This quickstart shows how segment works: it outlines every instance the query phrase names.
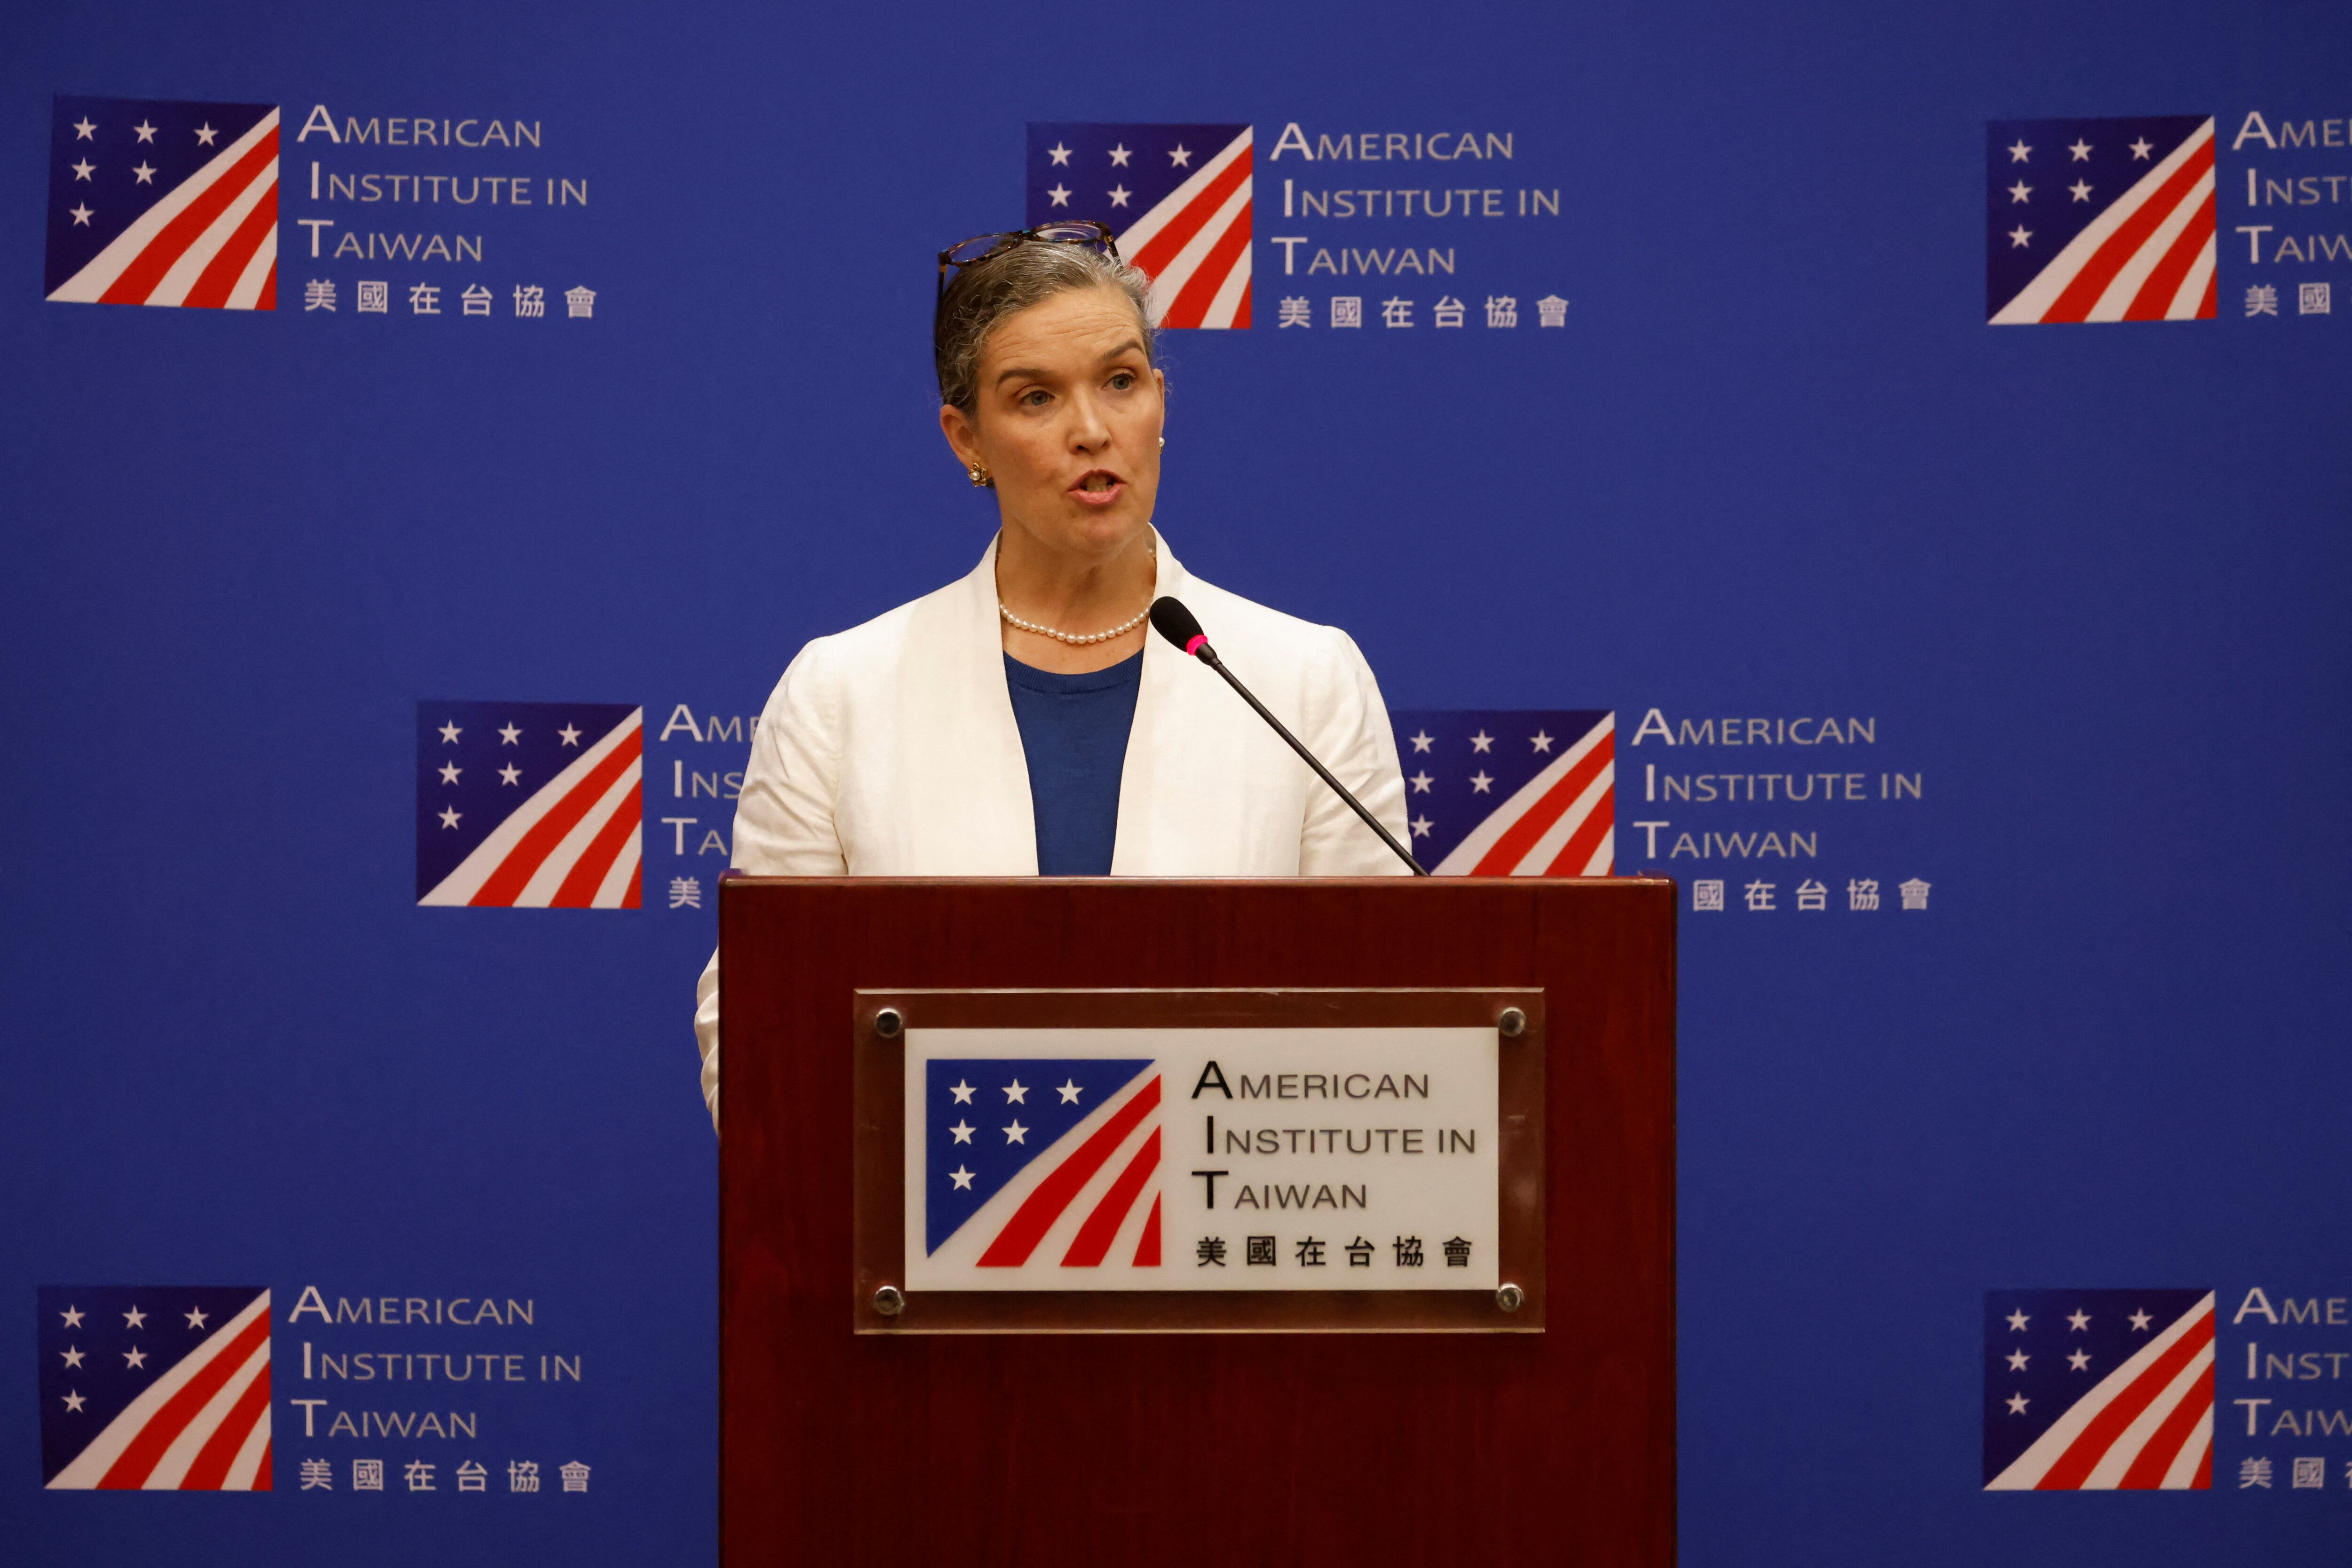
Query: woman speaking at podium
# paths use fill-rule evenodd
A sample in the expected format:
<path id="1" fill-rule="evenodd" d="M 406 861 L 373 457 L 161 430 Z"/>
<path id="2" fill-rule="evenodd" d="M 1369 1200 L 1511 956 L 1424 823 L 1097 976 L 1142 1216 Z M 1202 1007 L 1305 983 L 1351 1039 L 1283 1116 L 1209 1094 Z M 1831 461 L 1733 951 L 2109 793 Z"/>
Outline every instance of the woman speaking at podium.
<path id="1" fill-rule="evenodd" d="M 761 715 L 735 820 L 732 866 L 749 874 L 796 876 L 1320 876 L 1402 874 L 1405 866 L 1222 679 L 1150 631 L 1155 598 L 1180 598 L 1234 671 L 1395 837 L 1406 835 L 1403 778 L 1374 675 L 1347 634 L 1286 616 L 1190 576 L 1151 524 L 1160 477 L 1165 400 L 1142 274 L 1123 263 L 1103 225 L 1072 223 L 972 239 L 941 253 L 933 340 L 943 435 L 974 486 L 995 492 L 1000 526 L 971 574 L 859 626 L 807 643 L 782 675 Z M 698 1029 L 706 1099 L 718 1116 L 717 955 L 698 984 Z"/>

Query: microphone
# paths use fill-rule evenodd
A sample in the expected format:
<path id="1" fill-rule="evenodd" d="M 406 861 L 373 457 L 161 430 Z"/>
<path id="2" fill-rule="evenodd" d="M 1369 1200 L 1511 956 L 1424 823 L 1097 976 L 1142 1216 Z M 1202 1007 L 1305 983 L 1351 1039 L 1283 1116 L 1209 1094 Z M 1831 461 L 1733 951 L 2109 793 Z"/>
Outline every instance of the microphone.
<path id="1" fill-rule="evenodd" d="M 1417 877 L 1430 874 L 1338 779 L 1229 670 L 1210 646 L 1197 619 L 1176 597 L 1161 595 L 1150 606 L 1150 624 L 1170 642 L 1214 670 L 1380 837 Z"/>

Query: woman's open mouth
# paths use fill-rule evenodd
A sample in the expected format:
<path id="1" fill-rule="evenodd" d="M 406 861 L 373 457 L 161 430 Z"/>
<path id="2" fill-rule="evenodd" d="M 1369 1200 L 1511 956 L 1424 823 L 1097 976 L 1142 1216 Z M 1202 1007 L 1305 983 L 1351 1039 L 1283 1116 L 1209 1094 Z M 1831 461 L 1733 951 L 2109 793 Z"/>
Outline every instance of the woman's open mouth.
<path id="1" fill-rule="evenodd" d="M 1097 469 L 1088 471 L 1070 489 L 1069 493 L 1085 504 L 1099 507 L 1110 505 L 1124 493 L 1124 481 L 1117 475 L 1107 470 Z"/>

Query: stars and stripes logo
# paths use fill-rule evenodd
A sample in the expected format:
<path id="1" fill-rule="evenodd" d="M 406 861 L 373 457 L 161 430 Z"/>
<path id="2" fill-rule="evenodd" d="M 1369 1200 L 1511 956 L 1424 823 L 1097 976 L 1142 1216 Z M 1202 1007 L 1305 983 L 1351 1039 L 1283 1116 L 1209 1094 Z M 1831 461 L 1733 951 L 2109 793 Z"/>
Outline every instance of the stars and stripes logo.
<path id="1" fill-rule="evenodd" d="M 495 907 L 634 909 L 641 906 L 643 715 L 639 707 L 592 704 L 428 701 L 418 704 L 417 889 L 420 905 Z"/>
<path id="2" fill-rule="evenodd" d="M 276 106 L 58 96 L 54 101 L 45 291 L 49 300 L 274 310 L 276 307 L 279 112 Z"/>
<path id="3" fill-rule="evenodd" d="M 2208 1289 L 1998 1290 L 1986 1294 L 1985 1489 L 2208 1489 L 2210 1485 L 2214 1417 L 2215 1295 Z"/>
<path id="4" fill-rule="evenodd" d="M 38 1371 L 44 1486 L 53 1489 L 270 1490 L 271 1485 L 269 1292 L 255 1287 L 41 1287 L 37 1289 Z"/>
<path id="5" fill-rule="evenodd" d="M 1113 229 L 1122 257 L 1151 278 L 1151 319 L 1161 327 L 1247 328 L 1250 324 L 1252 132 L 1248 125 L 1034 123 L 1028 124 L 1027 220 L 1031 226 L 1067 219 L 1100 220 Z"/>
<path id="6" fill-rule="evenodd" d="M 1396 711 L 1391 715 L 1406 775 L 1408 815 L 1416 858 L 1438 875 L 1609 876 L 1613 872 L 1613 711 Z"/>
<path id="7" fill-rule="evenodd" d="M 920 1182 L 924 1253 L 935 1268 L 984 1271 L 984 1288 L 1013 1288 L 1004 1276 L 1017 1270 L 1158 1268 L 1161 1259 L 1161 1211 L 1160 1189 L 1161 1076 L 1150 1059 L 1021 1057 L 931 1058 L 923 1063 Z"/>
<path id="8" fill-rule="evenodd" d="M 2174 116 L 2129 119 L 1994 121 L 1988 128 L 1988 311 L 1991 324 L 2210 319 L 2216 316 L 2215 124 L 2210 117 Z"/>

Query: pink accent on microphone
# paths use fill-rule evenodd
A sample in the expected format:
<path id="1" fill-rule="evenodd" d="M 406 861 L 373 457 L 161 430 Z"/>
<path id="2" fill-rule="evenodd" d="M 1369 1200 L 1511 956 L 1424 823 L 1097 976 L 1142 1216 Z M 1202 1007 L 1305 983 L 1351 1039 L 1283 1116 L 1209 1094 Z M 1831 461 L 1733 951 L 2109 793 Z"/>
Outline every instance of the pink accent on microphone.
<path id="1" fill-rule="evenodd" d="M 1196 634 L 1185 645 L 1185 652 L 1191 656 L 1197 656 L 1206 642 L 1205 634 Z"/>

